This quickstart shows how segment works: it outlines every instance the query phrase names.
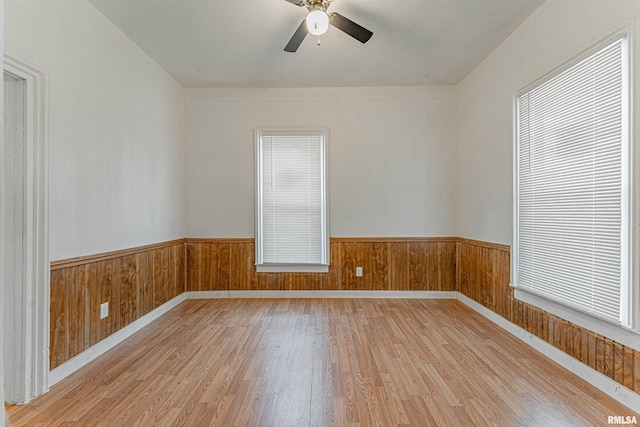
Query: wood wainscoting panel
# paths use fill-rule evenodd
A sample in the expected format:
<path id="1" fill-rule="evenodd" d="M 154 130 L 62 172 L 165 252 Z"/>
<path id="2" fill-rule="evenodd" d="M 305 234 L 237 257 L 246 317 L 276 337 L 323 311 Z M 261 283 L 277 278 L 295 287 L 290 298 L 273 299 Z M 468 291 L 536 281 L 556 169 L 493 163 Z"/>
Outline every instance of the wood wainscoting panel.
<path id="1" fill-rule="evenodd" d="M 68 283 L 65 276 L 67 272 L 64 270 L 51 271 L 50 280 L 50 341 L 50 367 L 61 365 L 66 358 L 67 353 L 66 344 L 66 336 L 67 332 L 66 323 L 66 315 L 67 311 L 64 307 L 67 305 L 65 296 L 67 287 L 64 285 Z"/>
<path id="2" fill-rule="evenodd" d="M 152 267 L 150 261 L 150 257 L 148 252 L 143 252 L 135 255 L 135 284 L 137 296 L 137 318 L 140 318 L 152 310 L 153 304 L 153 287 L 151 279 L 152 279 Z"/>
<path id="3" fill-rule="evenodd" d="M 339 290 L 454 291 L 456 283 L 456 238 L 347 238 L 331 239 L 329 273 L 257 273 L 255 266 L 255 247 L 253 239 L 187 239 L 187 291 L 266 290 Z M 364 268 L 362 277 L 355 276 L 358 265 Z"/>
<path id="4" fill-rule="evenodd" d="M 120 277 L 118 295 L 119 293 L 119 323 L 118 328 L 123 328 L 138 318 L 137 314 L 138 298 L 138 292 L 135 284 L 136 278 L 136 268 L 135 255 L 128 255 L 120 258 Z"/>
<path id="5" fill-rule="evenodd" d="M 472 299 L 543 340 L 631 390 L 640 393 L 640 352 L 593 332 L 573 324 L 566 320 L 516 299 L 513 290 L 510 286 L 510 250 L 508 246 L 465 239 L 457 239 L 457 290 Z"/>
<path id="6" fill-rule="evenodd" d="M 51 263 L 50 316 L 50 370 L 55 368 L 126 326 L 181 293 L 185 291 L 185 245 L 182 239 L 168 242 L 92 256 L 59 261 Z M 100 319 L 100 303 L 109 302 L 109 315 L 104 319 Z"/>
<path id="7" fill-rule="evenodd" d="M 68 298 L 65 299 L 67 315 L 65 317 L 67 321 L 65 326 L 67 331 L 66 350 L 66 354 L 72 357 L 83 351 L 87 345 L 87 335 L 90 329 L 86 327 L 85 302 L 86 294 L 86 286 L 85 269 L 82 267 L 73 267 L 66 272 L 65 279 L 68 280 Z"/>

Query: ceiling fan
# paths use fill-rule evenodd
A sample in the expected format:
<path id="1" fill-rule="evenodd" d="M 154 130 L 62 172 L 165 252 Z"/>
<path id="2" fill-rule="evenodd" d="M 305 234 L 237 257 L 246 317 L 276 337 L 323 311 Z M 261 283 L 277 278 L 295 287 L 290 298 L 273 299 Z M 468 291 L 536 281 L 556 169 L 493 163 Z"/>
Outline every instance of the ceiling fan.
<path id="1" fill-rule="evenodd" d="M 367 42 L 374 33 L 339 14 L 335 12 L 327 14 L 326 11 L 333 0 L 287 0 L 288 2 L 301 7 L 306 7 L 310 12 L 297 29 L 284 49 L 287 52 L 296 52 L 298 48 L 308 33 L 319 36 L 326 32 L 330 24 L 363 43 Z"/>

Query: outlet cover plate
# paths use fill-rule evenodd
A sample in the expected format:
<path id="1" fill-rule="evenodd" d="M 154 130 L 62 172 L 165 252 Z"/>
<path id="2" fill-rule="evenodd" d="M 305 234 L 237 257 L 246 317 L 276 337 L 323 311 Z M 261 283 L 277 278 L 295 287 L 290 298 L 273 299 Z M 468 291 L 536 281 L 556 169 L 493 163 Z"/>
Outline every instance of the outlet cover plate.
<path id="1" fill-rule="evenodd" d="M 362 277 L 363 273 L 363 268 L 361 267 L 356 267 L 356 277 Z"/>
<path id="2" fill-rule="evenodd" d="M 109 313 L 108 306 L 108 302 L 107 302 L 100 304 L 100 319 L 104 319 L 104 318 L 108 317 L 108 311 Z"/>

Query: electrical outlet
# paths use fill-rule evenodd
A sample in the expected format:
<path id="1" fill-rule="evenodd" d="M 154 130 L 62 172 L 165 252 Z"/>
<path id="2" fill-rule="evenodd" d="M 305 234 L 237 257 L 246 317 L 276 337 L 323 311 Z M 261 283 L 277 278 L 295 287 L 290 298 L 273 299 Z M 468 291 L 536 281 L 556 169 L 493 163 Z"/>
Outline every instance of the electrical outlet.
<path id="1" fill-rule="evenodd" d="M 363 273 L 363 268 L 361 267 L 356 267 L 356 277 L 362 277 Z"/>
<path id="2" fill-rule="evenodd" d="M 100 319 L 104 319 L 104 318 L 108 317 L 109 310 L 108 307 L 108 302 L 107 302 L 100 304 Z"/>

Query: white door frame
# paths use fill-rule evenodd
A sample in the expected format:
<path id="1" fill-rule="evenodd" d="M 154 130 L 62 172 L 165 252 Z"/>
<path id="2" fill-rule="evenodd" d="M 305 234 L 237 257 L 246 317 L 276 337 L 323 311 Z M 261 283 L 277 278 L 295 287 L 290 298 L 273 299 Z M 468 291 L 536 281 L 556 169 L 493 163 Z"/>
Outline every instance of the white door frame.
<path id="1" fill-rule="evenodd" d="M 5 385 L 5 400 L 15 403 L 26 402 L 47 391 L 49 384 L 49 333 L 50 299 L 49 220 L 48 158 L 48 75 L 46 71 L 4 51 L 4 70 L 25 81 L 25 120 L 24 205 L 24 285 L 10 288 L 11 284 L 5 284 L 5 301 L 9 300 L 10 292 L 15 292 L 20 302 L 15 308 L 17 322 L 15 329 L 4 327 L 4 342 L 17 343 L 15 351 L 19 353 L 23 372 L 19 372 L 20 382 Z M 12 368 L 5 359 L 5 371 Z"/>

